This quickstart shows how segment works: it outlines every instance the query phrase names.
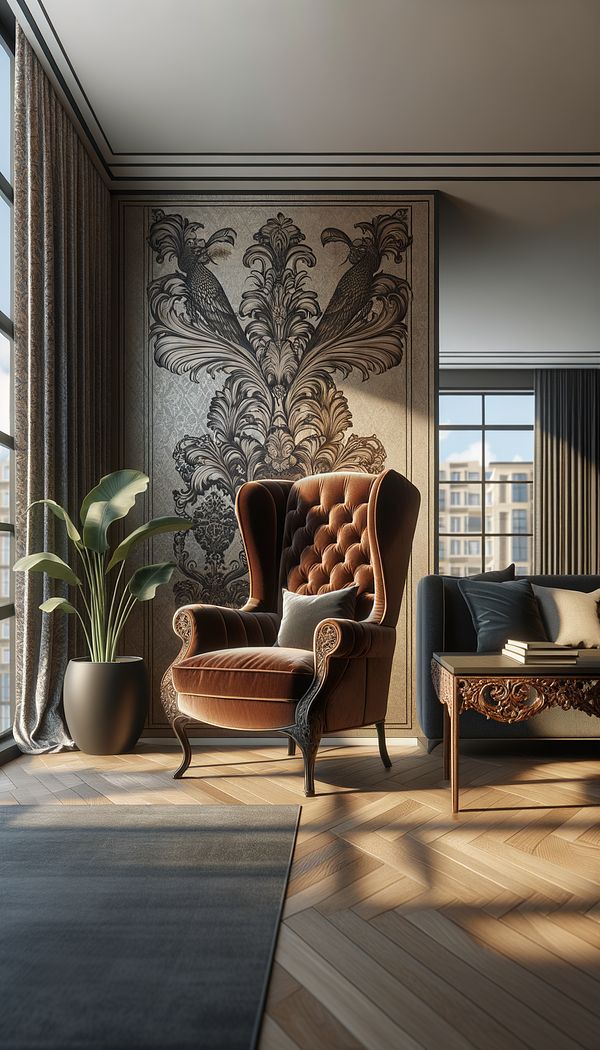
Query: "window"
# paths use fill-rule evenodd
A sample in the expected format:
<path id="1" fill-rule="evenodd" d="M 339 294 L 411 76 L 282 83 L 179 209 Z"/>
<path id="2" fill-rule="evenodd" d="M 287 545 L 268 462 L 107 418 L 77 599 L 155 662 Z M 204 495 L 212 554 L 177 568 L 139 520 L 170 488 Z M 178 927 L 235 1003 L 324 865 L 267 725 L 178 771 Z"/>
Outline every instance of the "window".
<path id="1" fill-rule="evenodd" d="M 529 491 L 527 483 L 527 474 L 520 472 L 512 474 L 513 483 L 512 486 L 512 503 L 527 503 L 529 499 Z"/>
<path id="2" fill-rule="evenodd" d="M 512 510 L 512 533 L 528 533 L 527 510 Z"/>
<path id="3" fill-rule="evenodd" d="M 452 539 L 450 542 L 450 555 L 455 556 L 460 555 L 461 549 L 461 540 Z"/>
<path id="4" fill-rule="evenodd" d="M 529 537 L 525 536 L 512 536 L 512 559 L 515 563 L 524 562 L 528 562 L 529 554 Z"/>
<path id="5" fill-rule="evenodd" d="M 458 391 L 442 390 L 440 397 L 439 458 L 440 463 L 439 488 L 443 505 L 485 508 L 485 515 L 471 513 L 450 516 L 450 534 L 465 536 L 464 565 L 459 567 L 463 575 L 504 567 L 513 558 L 520 574 L 532 573 L 530 537 L 533 533 L 533 457 L 534 397 L 531 391 L 466 390 Z M 439 572 L 447 574 L 452 571 L 448 560 L 440 559 Z M 439 521 L 440 540 L 447 536 L 447 520 Z M 451 540 L 449 554 L 455 553 Z"/>
<path id="6" fill-rule="evenodd" d="M 2 640 L 0 647 L 0 735 L 9 731 L 12 723 L 11 703 L 14 692 L 14 605 L 12 564 L 13 559 L 14 511 L 13 458 L 14 454 L 13 423 L 13 333 L 12 220 L 13 216 L 12 153 L 13 73 L 13 49 L 0 30 L 0 636 Z"/>

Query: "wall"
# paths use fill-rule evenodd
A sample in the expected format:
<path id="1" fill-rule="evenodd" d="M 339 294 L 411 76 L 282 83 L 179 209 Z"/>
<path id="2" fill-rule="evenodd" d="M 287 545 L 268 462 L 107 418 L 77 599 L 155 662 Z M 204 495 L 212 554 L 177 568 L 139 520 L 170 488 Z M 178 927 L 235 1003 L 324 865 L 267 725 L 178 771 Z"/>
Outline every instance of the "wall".
<path id="1" fill-rule="evenodd" d="M 440 202 L 440 365 L 460 361 L 476 365 L 494 362 L 502 367 L 512 363 L 548 366 L 557 355 L 564 363 L 600 364 L 600 183 L 589 181 L 502 181 L 484 180 L 447 184 Z"/>
<path id="2" fill-rule="evenodd" d="M 253 477 L 297 477 L 330 469 L 375 472 L 391 466 L 412 479 L 423 495 L 406 597 L 401 616 L 389 708 L 390 728 L 414 733 L 414 592 L 417 578 L 433 569 L 434 530 L 435 298 L 435 234 L 433 200 L 430 195 L 329 195 L 171 195 L 119 200 L 117 207 L 118 256 L 120 268 L 120 373 L 122 380 L 122 462 L 144 468 L 151 477 L 151 493 L 142 512 L 146 518 L 177 511 L 193 524 L 189 532 L 175 539 L 163 536 L 148 546 L 147 562 L 175 557 L 179 568 L 175 581 L 139 612 L 128 639 L 131 651 L 142 652 L 150 665 L 154 693 L 149 729 L 164 733 L 165 720 L 159 701 L 160 678 L 179 649 L 170 624 L 179 605 L 200 601 L 240 607 L 247 596 L 247 574 L 232 506 L 239 483 Z"/>

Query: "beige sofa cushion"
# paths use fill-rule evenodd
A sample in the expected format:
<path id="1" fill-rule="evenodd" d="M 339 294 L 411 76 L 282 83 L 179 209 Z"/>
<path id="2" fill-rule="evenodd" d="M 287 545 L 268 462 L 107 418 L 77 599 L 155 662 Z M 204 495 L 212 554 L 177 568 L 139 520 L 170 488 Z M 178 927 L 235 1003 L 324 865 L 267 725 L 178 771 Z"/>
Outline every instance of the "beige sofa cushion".
<path id="1" fill-rule="evenodd" d="M 544 587 L 532 584 L 534 593 L 539 603 L 545 626 L 550 640 L 559 644 L 586 647 L 600 647 L 600 618 L 599 614 L 600 588 L 590 592 L 575 591 L 563 588 Z"/>

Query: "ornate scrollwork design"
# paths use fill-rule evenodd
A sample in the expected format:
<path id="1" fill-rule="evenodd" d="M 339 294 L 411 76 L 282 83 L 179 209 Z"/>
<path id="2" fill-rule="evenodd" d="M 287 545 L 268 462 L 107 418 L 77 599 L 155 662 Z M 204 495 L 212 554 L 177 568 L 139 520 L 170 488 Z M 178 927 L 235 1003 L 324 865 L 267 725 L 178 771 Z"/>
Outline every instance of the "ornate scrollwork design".
<path id="1" fill-rule="evenodd" d="M 182 642 L 180 651 L 173 663 L 168 667 L 161 681 L 160 697 L 162 705 L 168 720 L 172 724 L 175 718 L 180 714 L 177 702 L 177 693 L 173 684 L 172 667 L 182 661 L 188 655 L 193 633 L 193 625 L 192 614 L 185 610 L 179 610 L 175 615 L 173 622 L 174 631 L 180 637 Z"/>
<path id="2" fill-rule="evenodd" d="M 560 679 L 524 677 L 495 678 L 459 678 L 457 682 L 460 710 L 472 709 L 496 721 L 510 724 L 525 721 L 546 708 L 559 707 L 564 710 L 577 709 L 589 715 L 600 716 L 600 681 L 591 679 L 564 678 Z"/>
<path id="3" fill-rule="evenodd" d="M 177 513 L 189 519 L 192 528 L 174 538 L 174 556 L 185 579 L 176 582 L 178 600 L 201 600 L 232 607 L 243 603 L 247 594 L 245 561 L 237 539 L 233 509 L 236 493 L 243 481 L 277 477 L 296 479 L 310 474 L 351 469 L 375 474 L 383 469 L 387 452 L 378 436 L 350 433 L 353 423 L 349 402 L 336 380 L 356 373 L 365 381 L 401 365 L 408 337 L 407 317 L 412 293 L 403 265 L 412 240 L 410 208 L 400 207 L 391 212 L 364 216 L 351 230 L 323 227 L 320 240 L 325 252 L 319 259 L 291 215 L 273 214 L 257 229 L 241 260 L 249 274 L 240 302 L 232 300 L 218 273 L 228 273 L 223 263 L 238 239 L 238 231 L 229 225 L 205 234 L 203 224 L 181 213 L 153 210 L 148 241 L 160 270 L 149 285 L 150 339 L 157 367 L 202 384 L 207 374 L 216 383 L 200 435 L 181 434 L 172 455 L 183 485 L 174 495 Z M 331 244 L 344 245 L 347 253 L 328 304 L 321 303 L 310 270 L 320 271 Z"/>
<path id="4" fill-rule="evenodd" d="M 191 614 L 184 610 L 179 610 L 175 615 L 173 623 L 174 631 L 182 640 L 182 644 L 180 652 L 175 662 L 180 662 L 187 654 L 191 639 L 193 630 L 193 623 L 191 618 Z"/>
<path id="5" fill-rule="evenodd" d="M 180 712 L 177 703 L 177 694 L 173 683 L 172 674 L 172 664 L 162 676 L 160 693 L 162 706 L 169 722 L 171 725 Z"/>
<path id="6" fill-rule="evenodd" d="M 318 630 L 315 645 L 315 676 L 307 692 L 297 705 L 294 729 L 294 737 L 302 748 L 315 739 L 319 740 L 322 733 L 321 719 L 315 718 L 314 706 L 326 676 L 329 658 L 338 646 L 340 634 L 338 628 L 332 623 L 324 623 Z"/>
<path id="7" fill-rule="evenodd" d="M 339 642 L 340 635 L 339 630 L 333 623 L 325 623 L 318 631 L 316 640 L 315 649 L 316 677 L 321 678 L 325 676 L 326 664 L 330 656 L 335 650 Z"/>
<path id="8" fill-rule="evenodd" d="M 561 680 L 560 687 L 554 701 L 554 706 L 560 706 L 563 710 L 576 709 L 581 711 L 590 716 L 600 717 L 600 680 L 580 679 Z"/>
<path id="9" fill-rule="evenodd" d="M 435 660 L 432 660 L 431 667 L 432 680 L 436 694 L 440 702 L 446 705 L 449 711 L 451 710 L 454 690 L 453 681 L 453 676 Z"/>

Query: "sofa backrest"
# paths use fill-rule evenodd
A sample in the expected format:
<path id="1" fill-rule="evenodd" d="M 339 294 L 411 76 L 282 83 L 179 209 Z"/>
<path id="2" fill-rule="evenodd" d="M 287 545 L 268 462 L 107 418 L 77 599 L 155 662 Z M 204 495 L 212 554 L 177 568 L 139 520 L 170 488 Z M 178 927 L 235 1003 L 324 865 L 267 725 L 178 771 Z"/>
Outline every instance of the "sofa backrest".
<path id="1" fill-rule="evenodd" d="M 477 638 L 468 607 L 459 589 L 458 578 L 448 577 L 437 577 L 442 583 L 440 597 L 442 604 L 441 612 L 444 647 L 445 651 L 475 651 L 477 647 Z M 566 575 L 562 576 L 540 575 L 524 577 L 537 586 L 562 588 L 587 592 L 600 588 L 600 575 Z"/>

